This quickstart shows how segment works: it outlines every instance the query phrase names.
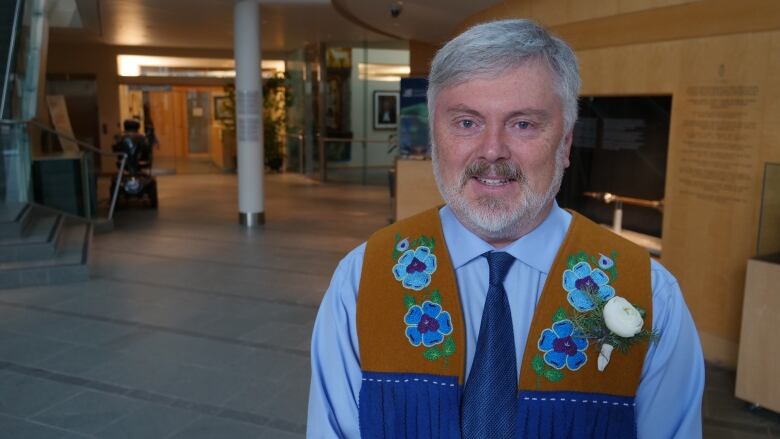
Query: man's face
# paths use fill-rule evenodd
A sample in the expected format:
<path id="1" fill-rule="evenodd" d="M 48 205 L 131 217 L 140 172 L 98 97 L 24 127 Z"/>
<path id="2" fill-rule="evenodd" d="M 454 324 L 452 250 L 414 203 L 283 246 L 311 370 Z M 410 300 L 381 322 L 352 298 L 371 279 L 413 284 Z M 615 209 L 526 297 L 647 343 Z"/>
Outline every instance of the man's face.
<path id="1" fill-rule="evenodd" d="M 568 157 L 572 133 L 565 133 L 561 100 L 556 92 L 552 71 L 539 61 L 533 59 L 494 78 L 476 78 L 440 91 L 435 101 L 433 127 L 434 149 L 434 168 L 440 190 L 457 217 L 468 228 L 495 246 L 503 246 L 532 230 L 546 215 L 558 190 L 563 169 L 569 165 Z"/>

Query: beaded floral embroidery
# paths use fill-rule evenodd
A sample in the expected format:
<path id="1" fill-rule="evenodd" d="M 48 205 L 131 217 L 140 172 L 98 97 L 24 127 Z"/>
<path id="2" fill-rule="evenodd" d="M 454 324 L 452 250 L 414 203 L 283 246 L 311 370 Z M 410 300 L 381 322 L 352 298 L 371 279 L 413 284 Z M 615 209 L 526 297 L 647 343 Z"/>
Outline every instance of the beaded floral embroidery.
<path id="1" fill-rule="evenodd" d="M 426 347 L 433 347 L 443 342 L 445 336 L 452 333 L 452 326 L 449 312 L 443 311 L 441 305 L 428 301 L 424 301 L 421 306 L 415 305 L 409 308 L 407 313 L 404 318 L 404 322 L 407 326 L 406 331 L 406 335 L 410 343 L 416 347 L 422 345 Z"/>
<path id="2" fill-rule="evenodd" d="M 578 331 L 572 321 L 568 319 L 566 312 L 562 307 L 552 317 L 552 326 L 543 330 L 537 343 L 537 347 L 543 353 L 535 355 L 532 359 L 532 368 L 537 376 L 537 389 L 540 384 L 540 379 L 543 378 L 551 382 L 557 382 L 565 377 L 564 368 L 573 371 L 579 370 L 587 363 L 588 358 L 585 352 L 589 344 L 587 340 Z"/>
<path id="3" fill-rule="evenodd" d="M 644 340 L 655 341 L 659 335 L 655 332 L 642 329 L 644 310 L 636 308 L 624 299 L 616 295 L 615 288 L 611 284 L 618 276 L 616 261 L 618 253 L 614 251 L 608 256 L 601 254 L 597 256 L 581 251 L 567 257 L 567 269 L 563 272 L 562 285 L 567 294 L 567 301 L 575 309 L 569 314 L 562 306 L 554 314 L 552 327 L 542 330 L 537 346 L 542 353 L 533 357 L 532 366 L 537 375 L 537 382 L 541 376 L 552 382 L 557 382 L 564 378 L 563 370 L 578 371 L 589 361 L 585 352 L 591 341 L 595 343 L 599 351 L 598 370 L 603 371 L 609 361 L 613 347 L 624 353 L 635 343 Z M 612 323 L 616 318 L 605 313 L 605 306 L 610 302 L 615 302 L 627 310 L 638 314 L 628 321 L 622 314 L 617 316 L 618 323 Z M 633 325 L 630 332 L 623 333 L 622 326 Z M 615 314 L 611 309 L 606 311 Z"/>
<path id="4" fill-rule="evenodd" d="M 544 352 L 543 359 L 546 364 L 558 370 L 566 368 L 572 371 L 579 370 L 587 361 L 587 355 L 585 352 L 588 346 L 588 341 L 577 333 L 572 322 L 567 319 L 554 322 L 551 328 L 544 329 L 538 343 L 538 347 L 540 351 Z"/>
<path id="5" fill-rule="evenodd" d="M 423 235 L 411 241 L 396 234 L 392 258 L 396 262 L 392 270 L 395 279 L 400 282 L 404 288 L 421 293 L 419 300 L 412 294 L 405 294 L 403 299 L 407 311 L 403 318 L 405 336 L 412 346 L 425 348 L 422 355 L 426 360 L 433 361 L 443 359 L 446 364 L 449 357 L 456 352 L 455 340 L 450 336 L 453 330 L 450 313 L 442 308 L 442 298 L 438 289 L 434 289 L 429 293 L 423 291 L 431 285 L 432 277 L 437 267 L 437 260 L 434 254 L 435 240 L 431 237 Z"/>
<path id="6" fill-rule="evenodd" d="M 605 302 L 615 295 L 615 289 L 609 284 L 610 278 L 605 271 L 606 270 L 611 274 L 613 279 L 617 276 L 617 270 L 613 259 L 617 254 L 613 251 L 613 258 L 602 255 L 598 258 L 590 256 L 590 264 L 588 256 L 584 251 L 568 257 L 568 269 L 563 272 L 563 287 L 568 292 L 567 297 L 568 302 L 579 312 L 591 311 L 595 305 L 591 297 L 595 295 Z M 592 269 L 591 263 L 597 267 Z"/>
<path id="7" fill-rule="evenodd" d="M 401 282 L 404 288 L 410 289 L 416 291 L 420 291 L 430 285 L 432 278 L 432 274 L 436 271 L 437 265 L 437 261 L 436 257 L 433 253 L 435 243 L 433 239 L 425 236 L 422 236 L 411 243 L 406 239 L 400 239 L 400 235 L 396 235 L 396 244 L 393 253 L 393 259 L 398 260 L 392 270 L 395 279 Z"/>

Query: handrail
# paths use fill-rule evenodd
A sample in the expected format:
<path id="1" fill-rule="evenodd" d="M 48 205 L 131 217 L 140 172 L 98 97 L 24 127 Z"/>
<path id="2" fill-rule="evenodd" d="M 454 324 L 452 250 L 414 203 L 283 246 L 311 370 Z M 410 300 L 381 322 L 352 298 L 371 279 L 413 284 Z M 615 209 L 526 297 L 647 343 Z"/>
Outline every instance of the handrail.
<path id="1" fill-rule="evenodd" d="M 8 93 L 13 55 L 15 50 L 17 33 L 19 23 L 21 15 L 20 11 L 24 0 L 17 0 L 14 12 L 13 26 L 12 27 L 5 69 L 5 74 L 3 80 L 2 96 L 0 98 L 0 119 L 5 113 L 6 101 Z"/>
<path id="2" fill-rule="evenodd" d="M 614 203 L 622 203 L 635 206 L 656 209 L 663 212 L 664 204 L 664 200 L 651 200 L 622 196 L 606 192 L 584 192 L 583 195 L 599 200 L 600 200 L 606 204 Z"/>
<path id="3" fill-rule="evenodd" d="M 299 142 L 298 154 L 299 164 L 299 172 L 304 175 L 304 147 L 305 149 L 304 140 L 304 136 L 303 131 L 299 133 L 285 133 L 285 137 L 297 139 Z"/>
<path id="4" fill-rule="evenodd" d="M 325 143 L 342 142 L 351 142 L 362 143 L 365 150 L 367 144 L 384 144 L 391 145 L 387 152 L 388 154 L 395 149 L 395 134 L 390 134 L 386 140 L 379 140 L 363 138 L 343 138 L 322 136 L 318 134 L 317 138 L 319 154 L 320 172 L 320 181 L 324 182 L 327 181 L 327 161 L 325 155 Z M 366 181 L 365 168 L 365 163 L 364 161 L 363 174 L 363 185 Z"/>
<path id="5" fill-rule="evenodd" d="M 56 130 L 34 119 L 25 121 L 23 120 L 16 120 L 2 119 L 0 122 L 1 125 L 23 125 L 27 124 L 35 126 L 47 132 L 54 134 L 63 139 L 75 143 L 83 148 L 102 155 L 107 155 L 116 156 L 127 155 L 124 153 L 110 152 L 104 151 L 90 144 L 77 139 L 65 133 Z"/>
<path id="6" fill-rule="evenodd" d="M 0 119 L 0 125 L 32 125 L 44 131 L 54 134 L 63 139 L 73 142 L 81 148 L 85 149 L 98 154 L 108 156 L 115 156 L 121 160 L 119 171 L 117 175 L 117 179 L 112 197 L 108 215 L 108 221 L 112 220 L 120 186 L 122 176 L 125 168 L 128 154 L 120 152 L 110 152 L 104 151 L 88 143 L 79 140 L 67 134 L 61 132 L 33 119 L 26 120 Z"/>
<path id="7" fill-rule="evenodd" d="M 381 140 L 368 139 L 354 138 L 347 138 L 327 137 L 323 137 L 320 139 L 324 142 L 348 142 L 346 141 L 353 142 L 363 143 L 370 144 L 368 143 L 381 144 L 385 144 L 392 143 L 393 139 Z"/>

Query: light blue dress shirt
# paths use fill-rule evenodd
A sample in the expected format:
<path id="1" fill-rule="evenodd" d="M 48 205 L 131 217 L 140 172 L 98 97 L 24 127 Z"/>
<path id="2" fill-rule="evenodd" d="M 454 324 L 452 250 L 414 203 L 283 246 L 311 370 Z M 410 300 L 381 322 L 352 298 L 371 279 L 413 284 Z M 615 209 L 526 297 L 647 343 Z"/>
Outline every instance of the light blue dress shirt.
<path id="1" fill-rule="evenodd" d="M 699 338 L 675 277 L 653 259 L 651 266 L 653 305 L 653 327 L 661 333 L 660 340 L 652 345 L 647 354 L 636 398 L 638 433 L 640 439 L 684 438 L 693 439 L 701 437 L 701 401 L 704 384 L 704 364 Z M 359 438 L 358 398 L 362 379 L 355 317 L 356 303 L 365 248 L 365 243 L 352 251 L 340 262 L 321 304 L 314 327 L 311 350 L 312 372 L 308 412 L 307 438 Z M 517 259 L 506 277 L 505 284 L 513 320 L 518 372 L 535 308 L 556 255 L 571 222 L 571 215 L 555 204 L 546 219 L 535 229 L 503 249 Z M 467 377 L 471 367 L 488 286 L 488 264 L 481 254 L 495 249 L 464 227 L 446 205 L 440 212 L 444 236 L 456 275 L 465 322 Z"/>

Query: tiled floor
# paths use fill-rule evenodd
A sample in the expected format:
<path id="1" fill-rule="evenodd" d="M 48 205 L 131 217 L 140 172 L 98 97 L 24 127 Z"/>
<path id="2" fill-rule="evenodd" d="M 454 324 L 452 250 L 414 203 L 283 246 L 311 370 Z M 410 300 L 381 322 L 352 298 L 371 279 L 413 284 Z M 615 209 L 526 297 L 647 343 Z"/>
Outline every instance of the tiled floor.
<path id="1" fill-rule="evenodd" d="M 157 212 L 141 207 L 119 209 L 114 232 L 94 237 L 91 280 L 87 283 L 0 291 L 0 438 L 220 438 L 303 438 L 309 377 L 309 339 L 316 308 L 339 258 L 387 221 L 391 208 L 386 187 L 320 185 L 293 175 L 275 175 L 267 177 L 266 227 L 254 232 L 237 226 L 235 175 L 184 175 L 159 177 L 161 207 Z M 752 411 L 732 396 L 734 373 L 710 367 L 704 409 L 705 438 L 736 438 L 780 437 L 780 422 L 776 414 Z"/>

